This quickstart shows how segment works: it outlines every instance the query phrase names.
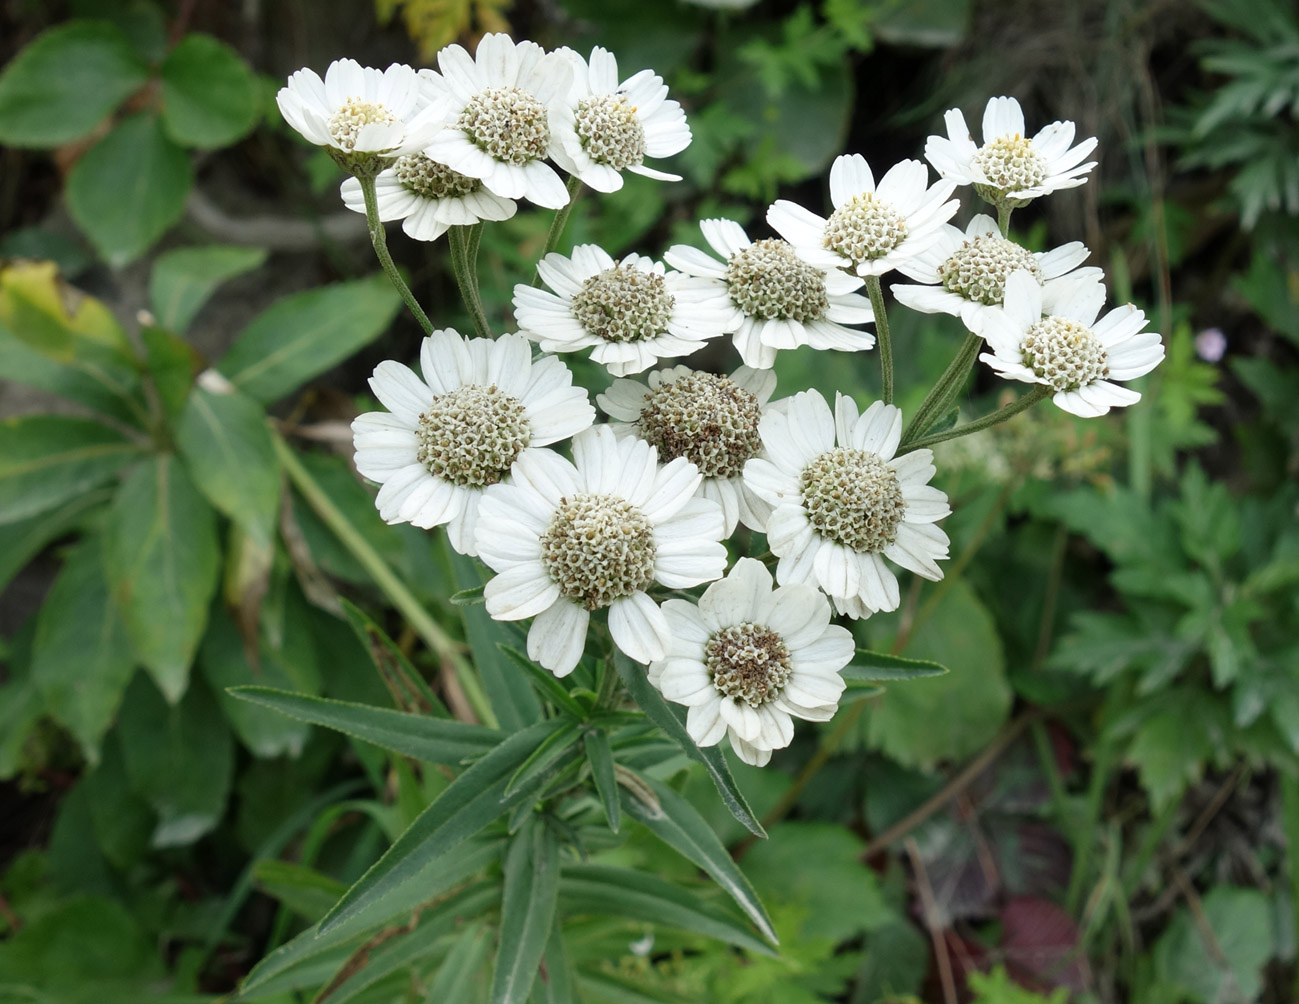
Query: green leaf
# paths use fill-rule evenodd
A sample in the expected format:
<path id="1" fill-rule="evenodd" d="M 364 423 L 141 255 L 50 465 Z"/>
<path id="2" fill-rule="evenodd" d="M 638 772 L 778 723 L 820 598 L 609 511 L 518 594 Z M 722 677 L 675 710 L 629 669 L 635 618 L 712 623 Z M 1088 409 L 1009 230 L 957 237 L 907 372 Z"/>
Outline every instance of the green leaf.
<path id="1" fill-rule="evenodd" d="M 343 614 L 359 640 L 369 653 L 380 677 L 394 695 L 405 695 L 401 703 L 419 707 L 439 718 L 451 718 L 451 714 L 442 701 L 431 690 L 421 674 L 392 640 L 368 615 L 346 599 L 341 599 Z"/>
<path id="2" fill-rule="evenodd" d="M 1160 811 L 1174 802 L 1202 776 L 1205 764 L 1217 750 L 1229 748 L 1227 714 L 1222 702 L 1205 690 L 1188 689 L 1169 689 L 1134 709 L 1134 713 L 1142 716 L 1127 756 L 1135 766 L 1156 812 Z M 1196 727 L 1188 728 L 1187 722 L 1194 722 Z"/>
<path id="3" fill-rule="evenodd" d="M 485 584 L 460 590 L 451 595 L 449 602 L 454 606 L 466 606 L 477 605 L 485 602 Z"/>
<path id="4" fill-rule="evenodd" d="M 509 779 L 504 792 L 508 797 L 521 788 L 535 787 L 537 779 L 549 772 L 549 768 L 560 758 L 577 746 L 582 734 L 580 723 L 560 718 L 551 720 L 559 723 L 557 728 L 541 742 L 536 747 Z"/>
<path id="5" fill-rule="evenodd" d="M 870 744 L 906 766 L 929 768 L 941 760 L 961 759 L 980 751 L 998 731 L 1010 711 L 1012 695 L 1006 679 L 1002 643 L 990 614 L 964 581 L 952 581 L 923 632 L 919 632 L 907 649 L 911 656 L 952 668 L 948 675 L 916 680 L 889 688 L 867 715 L 867 736 Z"/>
<path id="6" fill-rule="evenodd" d="M 212 695 L 201 685 L 191 686 L 178 704 L 168 704 L 149 680 L 137 674 L 127 693 L 120 712 L 117 733 L 132 788 L 148 801 L 160 818 L 151 840 L 155 847 L 187 846 L 214 828 L 223 817 L 234 767 L 234 742 Z"/>
<path id="7" fill-rule="evenodd" d="M 141 447 L 94 420 L 62 415 L 29 415 L 0 421 L 0 525 L 19 521 L 60 506 L 111 480 L 121 469 L 142 455 Z"/>
<path id="8" fill-rule="evenodd" d="M 584 748 L 596 789 L 604 809 L 610 830 L 616 834 L 620 828 L 620 804 L 618 787 L 615 775 L 613 758 L 607 733 L 599 729 L 591 729 L 584 735 Z"/>
<path id="9" fill-rule="evenodd" d="M 176 249 L 164 253 L 155 260 L 149 283 L 149 300 L 158 325 L 179 334 L 184 333 L 204 305 L 220 285 L 233 278 L 262 265 L 268 255 L 265 249 L 230 245 L 211 245 Z"/>
<path id="10" fill-rule="evenodd" d="M 544 970 L 538 972 L 538 979 L 534 986 L 534 1004 L 577 1004 L 578 999 L 574 983 L 574 977 L 565 952 L 562 928 L 557 924 L 552 926 L 544 955 Z"/>
<path id="11" fill-rule="evenodd" d="M 483 726 L 340 701 L 257 686 L 238 686 L 229 692 L 238 698 L 273 709 L 296 719 L 335 730 L 400 754 L 430 763 L 456 764 L 467 758 L 493 750 L 504 738 L 503 734 Z"/>
<path id="12" fill-rule="evenodd" d="M 114 734 L 102 745 L 102 757 L 97 767 L 82 779 L 77 789 L 85 795 L 95 841 L 105 857 L 115 868 L 124 873 L 136 866 L 149 852 L 149 840 L 156 823 L 155 815 L 148 803 L 131 789 L 119 741 Z"/>
<path id="13" fill-rule="evenodd" d="M 926 660 L 900 657 L 889 654 L 858 649 L 852 664 L 844 668 L 840 673 L 846 680 L 870 682 L 919 679 L 946 675 L 949 671 L 946 667 L 936 662 Z"/>
<path id="14" fill-rule="evenodd" d="M 264 311 L 246 327 L 217 366 L 236 386 L 264 404 L 279 400 L 315 376 L 334 366 L 374 339 L 388 327 L 401 301 L 385 274 L 379 273 L 369 278 L 340 283 L 283 298 Z"/>
<path id="15" fill-rule="evenodd" d="M 262 891 L 278 900 L 284 905 L 309 921 L 314 922 L 324 915 L 345 890 L 345 884 L 304 865 L 267 859 L 254 862 L 252 873 L 253 879 Z"/>
<path id="16" fill-rule="evenodd" d="M 541 722 L 510 736 L 453 781 L 349 891 L 321 923 L 322 934 L 392 894 L 428 864 L 515 807 L 533 797 L 544 782 L 544 776 L 532 786 L 525 787 L 506 798 L 504 791 L 507 781 L 528 756 L 560 723 Z"/>
<path id="17" fill-rule="evenodd" d="M 1219 885 L 1213 888 L 1204 896 L 1200 918 L 1196 918 L 1185 908 L 1179 911 L 1154 948 L 1154 965 L 1160 983 L 1178 987 L 1194 999 L 1206 1003 L 1231 1000 L 1248 1001 L 1257 1000 L 1263 986 L 1263 969 L 1274 953 L 1275 943 L 1271 905 L 1266 895 L 1258 890 Z M 1216 944 L 1210 948 L 1201 925 L 1208 926 Z"/>
<path id="18" fill-rule="evenodd" d="M 737 904 L 772 944 L 779 943 L 774 928 L 755 890 L 728 853 L 716 834 L 695 808 L 675 791 L 653 778 L 641 777 L 641 781 L 654 792 L 660 807 L 658 812 L 624 790 L 623 801 L 627 812 L 667 844 L 710 876 Z"/>
<path id="19" fill-rule="evenodd" d="M 472 923 L 467 925 L 453 944 L 441 966 L 426 999 L 437 1004 L 469 1004 L 475 985 L 475 980 L 486 956 L 490 940 L 488 927 L 478 923 Z"/>
<path id="20" fill-rule="evenodd" d="M 50 543 L 78 527 L 92 522 L 100 510 L 112 497 L 111 489 L 104 488 L 76 496 L 60 506 L 36 516 L 6 524 L 0 525 L 0 592 L 4 589 L 24 566 Z"/>
<path id="21" fill-rule="evenodd" d="M 17 147 L 55 147 L 88 134 L 122 101 L 149 81 L 149 69 L 133 50 L 121 30 L 106 21 L 75 21 L 67 22 L 44 32 L 17 54 L 0 75 L 0 141 Z"/>
<path id="22" fill-rule="evenodd" d="M 39 612 L 32 654 L 31 677 L 43 697 L 48 713 L 74 735 L 91 765 L 98 763 L 100 742 L 115 718 L 124 692 L 135 670 L 135 660 L 119 614 L 109 594 L 104 575 L 100 538 L 92 537 L 82 542 L 64 564 Z"/>
<path id="23" fill-rule="evenodd" d="M 76 161 L 67 179 L 67 201 L 70 214 L 103 258 L 115 268 L 139 258 L 180 217 L 194 177 L 188 154 L 165 137 L 155 116 L 138 114 L 122 119 L 108 135 Z"/>
<path id="24" fill-rule="evenodd" d="M 198 352 L 184 339 L 168 330 L 150 324 L 141 324 L 140 333 L 144 347 L 148 369 L 169 424 L 174 424 L 181 414 L 203 361 Z"/>
<path id="25" fill-rule="evenodd" d="M 760 955 L 775 957 L 777 953 L 752 934 L 741 920 L 690 892 L 653 875 L 629 869 L 595 865 L 571 865 L 564 868 L 560 883 L 560 895 L 565 914 L 623 917 L 693 932 L 717 939 Z"/>
<path id="26" fill-rule="evenodd" d="M 167 54 L 159 70 L 163 98 L 162 121 L 169 137 L 183 146 L 211 149 L 230 144 L 251 130 L 257 118 L 257 87 L 252 71 L 233 49 L 211 36 L 195 33 L 186 36 Z"/>
<path id="27" fill-rule="evenodd" d="M 550 934 L 555 911 L 560 871 L 558 845 L 544 819 L 534 817 L 529 825 L 521 829 L 511 841 L 504 866 L 504 894 L 501 912 L 501 927 L 492 988 L 492 1004 L 522 1004 L 528 997 Z"/>
<path id="28" fill-rule="evenodd" d="M 137 656 L 173 704 L 185 691 L 192 662 L 207 620 L 208 606 L 217 585 L 219 558 L 215 514 L 191 483 L 182 466 L 171 455 L 161 455 L 141 464 L 124 484 L 106 521 L 105 563 L 110 585 L 119 605 Z"/>
<path id="29" fill-rule="evenodd" d="M 261 549 L 271 546 L 278 515 L 281 486 L 280 468 L 262 405 L 220 380 L 211 381 L 212 390 L 200 383 L 190 394 L 176 428 L 176 443 L 195 484 L 211 504 L 238 524 Z"/>
<path id="30" fill-rule="evenodd" d="M 690 736 L 675 707 L 669 705 L 649 682 L 645 668 L 632 661 L 621 652 L 616 652 L 614 661 L 617 671 L 632 698 L 653 722 L 680 746 L 687 757 L 702 764 L 708 773 L 724 803 L 733 816 L 751 832 L 760 837 L 767 835 L 735 783 L 719 747 L 700 748 Z"/>
<path id="31" fill-rule="evenodd" d="M 130 342 L 107 306 L 61 281 L 56 264 L 49 262 L 13 261 L 0 268 L 0 370 L 7 379 L 36 387 L 80 404 L 96 412 L 144 429 L 150 421 L 141 393 L 139 371 Z"/>
<path id="32" fill-rule="evenodd" d="M 565 686 L 554 675 L 540 667 L 516 649 L 503 643 L 497 645 L 512 662 L 525 672 L 539 694 L 576 719 L 583 720 L 588 717 L 588 711 L 569 692 Z"/>

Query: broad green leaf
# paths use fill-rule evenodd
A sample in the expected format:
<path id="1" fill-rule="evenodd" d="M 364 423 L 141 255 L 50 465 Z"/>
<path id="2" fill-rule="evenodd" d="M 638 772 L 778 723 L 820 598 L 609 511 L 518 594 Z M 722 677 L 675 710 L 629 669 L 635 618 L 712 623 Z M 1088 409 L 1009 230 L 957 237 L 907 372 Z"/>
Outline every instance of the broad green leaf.
<path id="1" fill-rule="evenodd" d="M 471 649 L 473 660 L 492 708 L 502 729 L 509 731 L 520 729 L 542 718 L 542 709 L 527 679 L 520 674 L 507 655 L 500 649 L 501 625 L 490 617 L 483 605 L 460 606 L 466 637 Z M 455 586 L 461 591 L 483 586 L 481 567 L 474 559 L 454 552 L 449 545 L 444 545 L 452 568 Z"/>
<path id="2" fill-rule="evenodd" d="M 78 495 L 62 505 L 36 516 L 6 524 L 0 525 L 0 592 L 4 589 L 18 572 L 50 543 L 76 528 L 93 522 L 100 510 L 112 497 L 112 490 L 107 487 Z"/>
<path id="3" fill-rule="evenodd" d="M 504 643 L 497 644 L 511 662 L 524 672 L 538 694 L 549 700 L 569 715 L 579 720 L 588 718 L 588 712 L 569 692 L 562 682 L 551 673 L 538 666 L 516 649 Z"/>
<path id="4" fill-rule="evenodd" d="M 215 514 L 191 483 L 182 466 L 171 455 L 161 455 L 141 464 L 124 484 L 106 520 L 105 562 L 110 586 L 118 602 L 137 656 L 173 704 L 185 691 L 192 662 L 207 620 L 208 606 L 217 585 L 219 558 Z"/>
<path id="5" fill-rule="evenodd" d="M 564 867 L 560 883 L 560 897 L 566 914 L 623 917 L 693 932 L 717 939 L 758 954 L 773 957 L 777 954 L 767 945 L 752 934 L 740 919 L 715 905 L 704 901 L 693 893 L 653 875 L 629 869 L 596 865 L 571 865 Z"/>
<path id="6" fill-rule="evenodd" d="M 120 30 L 108 22 L 76 20 L 48 29 L 17 54 L 0 75 L 0 143 L 25 147 L 54 147 L 89 134 L 116 106 L 148 81 L 149 71 Z"/>
<path id="7" fill-rule="evenodd" d="M 78 791 L 85 794 L 95 841 L 106 859 L 121 872 L 125 873 L 138 864 L 149 852 L 150 837 L 156 822 L 153 810 L 145 800 L 131 789 L 119 740 L 112 734 L 102 746 L 102 758 L 96 768 L 84 777 L 78 786 Z"/>
<path id="8" fill-rule="evenodd" d="M 867 736 L 870 744 L 906 766 L 928 768 L 943 760 L 960 759 L 977 753 L 992 739 L 1007 718 L 1013 696 L 1006 680 L 1002 642 L 989 612 L 965 582 L 953 581 L 924 630 L 913 639 L 907 650 L 910 657 L 929 660 L 952 669 L 948 675 L 905 682 L 888 688 L 867 715 Z"/>
<path id="9" fill-rule="evenodd" d="M 506 798 L 504 791 L 509 778 L 540 743 L 558 727 L 560 722 L 541 722 L 512 735 L 462 773 L 411 825 L 368 872 L 354 885 L 320 925 L 324 933 L 396 891 L 426 865 L 517 806 L 534 797 L 547 778 L 546 774 Z M 563 767 L 562 759 L 555 769 Z"/>
<path id="10" fill-rule="evenodd" d="M 1160 811 L 1174 802 L 1202 776 L 1206 764 L 1216 751 L 1228 748 L 1230 731 L 1225 704 L 1207 691 L 1195 688 L 1170 688 L 1131 710 L 1142 716 L 1128 751 L 1128 758 L 1137 768 L 1141 781 L 1156 811 Z M 1188 728 L 1187 722 L 1194 722 L 1196 727 Z"/>
<path id="11" fill-rule="evenodd" d="M 332 729 L 406 756 L 429 763 L 456 764 L 466 759 L 495 749 L 506 736 L 495 730 L 454 720 L 436 718 L 256 686 L 238 686 L 230 691 L 238 698 L 273 709 L 296 719 Z"/>
<path id="12" fill-rule="evenodd" d="M 341 603 L 344 615 L 359 640 L 368 652 L 381 678 L 391 693 L 404 696 L 400 703 L 424 709 L 437 718 L 451 718 L 451 714 L 439 697 L 432 692 L 424 678 L 390 637 L 364 611 L 342 598 Z"/>
<path id="13" fill-rule="evenodd" d="M 946 675 L 950 671 L 944 666 L 932 661 L 902 657 L 884 653 L 858 649 L 852 663 L 840 672 L 846 680 L 867 682 L 909 680 Z"/>
<path id="14" fill-rule="evenodd" d="M 709 825 L 692 805 L 669 787 L 649 777 L 641 777 L 641 781 L 653 791 L 659 803 L 658 812 L 624 790 L 623 803 L 627 812 L 675 850 L 709 875 L 737 904 L 771 943 L 776 944 L 778 940 L 771 922 L 756 892 Z"/>
<path id="15" fill-rule="evenodd" d="M 124 467 L 142 455 L 140 446 L 94 420 L 63 415 L 28 415 L 0 421 L 0 525 L 16 522 L 61 506 L 111 480 Z"/>
<path id="16" fill-rule="evenodd" d="M 113 267 L 120 267 L 140 257 L 180 216 L 194 176 L 189 156 L 164 135 L 156 117 L 143 112 L 121 120 L 107 136 L 78 159 L 68 176 L 67 197 L 69 212 L 102 257 Z"/>
<path id="17" fill-rule="evenodd" d="M 485 959 L 490 942 L 490 930 L 482 924 L 471 923 L 466 926 L 449 951 L 439 970 L 426 999 L 437 1004 L 471 1004 L 476 979 Z"/>
<path id="18" fill-rule="evenodd" d="M 263 408 L 257 402 L 220 380 L 211 381 L 212 390 L 202 385 L 202 379 L 189 395 L 176 429 L 177 446 L 197 487 L 213 506 L 236 522 L 258 546 L 267 547 L 272 543 L 279 507 L 281 480 L 279 465 Z"/>
<path id="19" fill-rule="evenodd" d="M 142 396 L 138 367 L 128 338 L 106 306 L 63 282 L 53 262 L 12 261 L 0 268 L 0 371 L 6 379 L 43 389 L 105 415 L 144 429 L 150 421 Z"/>
<path id="20" fill-rule="evenodd" d="M 719 747 L 699 748 L 687 731 L 682 716 L 678 716 L 676 707 L 669 705 L 649 682 L 646 669 L 617 651 L 615 655 L 615 666 L 631 697 L 654 723 L 679 745 L 686 756 L 702 764 L 708 773 L 724 803 L 733 816 L 751 832 L 760 837 L 765 836 L 765 832 L 735 782 Z"/>
<path id="21" fill-rule="evenodd" d="M 295 863 L 264 859 L 256 862 L 253 867 L 253 879 L 260 889 L 309 921 L 314 922 L 324 915 L 345 890 L 344 884 L 309 867 Z"/>
<path id="22" fill-rule="evenodd" d="M 146 364 L 169 424 L 174 424 L 182 412 L 202 363 L 202 358 L 187 341 L 170 331 L 153 325 L 143 324 L 139 332 L 145 349 Z"/>
<path id="23" fill-rule="evenodd" d="M 230 144 L 248 132 L 256 121 L 258 91 L 252 71 L 233 49 L 211 36 L 195 33 L 186 36 L 167 54 L 159 70 L 162 92 L 162 121 L 169 137 L 184 146 L 210 149 Z"/>
<path id="24" fill-rule="evenodd" d="M 217 366 L 238 388 L 265 404 L 279 399 L 348 357 L 386 330 L 401 301 L 385 274 L 379 273 L 369 278 L 340 283 L 283 298 L 264 311 L 246 327 Z"/>
<path id="25" fill-rule="evenodd" d="M 50 904 L 4 942 L 0 942 L 0 971 L 5 981 L 50 992 L 4 996 L 6 1004 L 30 1001 L 36 1004 L 82 1000 L 77 995 L 90 987 L 136 982 L 140 998 L 145 1000 L 144 986 L 163 977 L 163 968 L 154 945 L 129 911 L 116 900 L 85 895 L 77 895 Z"/>
<path id="26" fill-rule="evenodd" d="M 501 912 L 501 928 L 492 989 L 492 1004 L 522 1004 L 528 997 L 550 934 L 555 912 L 560 870 L 558 844 L 543 818 L 534 818 L 513 837 L 506 857 L 504 872 L 504 894 Z"/>
<path id="27" fill-rule="evenodd" d="M 591 729 L 584 735 L 584 748 L 595 786 L 604 809 L 610 830 L 616 834 L 620 828 L 620 807 L 619 792 L 614 769 L 614 762 L 607 733 L 599 729 Z"/>
<path id="28" fill-rule="evenodd" d="M 8 780 L 30 766 L 38 766 L 42 757 L 31 741 L 44 715 L 44 703 L 32 680 L 29 673 L 28 643 L 32 632 L 29 626 L 20 637 L 24 643 L 15 646 L 5 654 L 6 676 L 0 687 L 0 780 Z M 38 764 L 31 764 L 32 759 L 37 759 Z"/>
<path id="29" fill-rule="evenodd" d="M 137 674 L 128 691 L 120 712 L 117 733 L 132 788 L 148 801 L 160 818 L 151 840 L 155 847 L 177 847 L 190 845 L 218 825 L 224 813 L 234 767 L 234 742 L 212 695 L 201 685 L 190 686 L 181 702 L 169 705 L 147 677 Z"/>
<path id="30" fill-rule="evenodd" d="M 1192 999 L 1209 1004 L 1220 1001 L 1252 1001 L 1258 999 L 1263 985 L 1263 969 L 1274 953 L 1276 936 L 1273 925 L 1273 908 L 1265 894 L 1257 889 L 1218 885 L 1204 895 L 1198 918 L 1183 907 L 1154 947 L 1154 965 L 1160 983 L 1178 987 Z M 1212 948 L 1207 944 L 1205 926 L 1211 931 L 1216 944 Z"/>
<path id="31" fill-rule="evenodd" d="M 175 333 L 183 334 L 204 305 L 221 284 L 264 263 L 267 253 L 263 248 L 229 245 L 211 245 L 180 248 L 163 253 L 156 259 L 150 276 L 149 301 L 158 325 Z"/>
<path id="32" fill-rule="evenodd" d="M 83 541 L 64 564 L 39 612 L 32 654 L 31 677 L 43 697 L 49 714 L 74 735 L 92 765 L 98 762 L 100 741 L 115 718 L 122 696 L 135 670 L 135 660 L 119 614 L 105 583 L 100 538 L 94 536 Z"/>

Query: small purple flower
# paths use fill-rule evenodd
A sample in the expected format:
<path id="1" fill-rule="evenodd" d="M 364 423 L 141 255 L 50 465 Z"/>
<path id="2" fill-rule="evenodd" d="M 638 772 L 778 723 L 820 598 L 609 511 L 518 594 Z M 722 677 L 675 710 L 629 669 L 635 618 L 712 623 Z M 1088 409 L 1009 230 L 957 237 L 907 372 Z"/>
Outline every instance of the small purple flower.
<path id="1" fill-rule="evenodd" d="M 1194 342 L 1197 355 L 1202 359 L 1211 363 L 1216 363 L 1220 362 L 1226 351 L 1228 343 L 1226 336 L 1221 329 L 1214 327 L 1200 331 L 1196 336 Z"/>

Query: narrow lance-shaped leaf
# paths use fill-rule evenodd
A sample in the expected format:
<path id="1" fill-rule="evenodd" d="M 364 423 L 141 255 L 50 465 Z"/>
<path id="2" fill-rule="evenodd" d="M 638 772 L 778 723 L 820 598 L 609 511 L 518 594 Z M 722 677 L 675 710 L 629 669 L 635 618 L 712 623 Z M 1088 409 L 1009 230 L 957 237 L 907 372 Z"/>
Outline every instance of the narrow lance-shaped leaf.
<path id="1" fill-rule="evenodd" d="M 629 693 L 653 723 L 679 744 L 686 755 L 704 766 L 728 810 L 736 819 L 758 837 L 766 836 L 764 830 L 735 783 L 719 747 L 700 748 L 691 738 L 683 721 L 650 683 L 644 668 L 618 652 L 615 656 L 615 666 Z"/>
<path id="2" fill-rule="evenodd" d="M 522 1004 L 529 994 L 550 933 L 555 911 L 560 870 L 557 842 L 543 818 L 535 817 L 513 838 L 505 862 L 501 930 L 492 990 L 492 1004 Z"/>
<path id="3" fill-rule="evenodd" d="M 510 660 L 524 672 L 538 693 L 572 716 L 580 720 L 587 718 L 587 711 L 569 692 L 562 682 L 549 672 L 541 668 L 516 649 L 502 643 L 498 646 Z"/>
<path id="4" fill-rule="evenodd" d="M 846 680 L 871 682 L 916 679 L 946 675 L 948 668 L 934 661 L 902 657 L 890 654 L 858 649 L 852 663 L 840 672 Z"/>
<path id="5" fill-rule="evenodd" d="M 584 735 L 584 747 L 596 789 L 605 811 L 609 827 L 616 834 L 620 828 L 620 807 L 618 787 L 616 779 L 612 754 L 607 734 L 600 729 L 592 729 Z"/>
<path id="6" fill-rule="evenodd" d="M 563 933 L 559 924 L 553 924 L 544 954 L 544 972 L 539 972 L 532 999 L 535 1004 L 579 1004 L 573 974 L 564 947 Z"/>
<path id="7" fill-rule="evenodd" d="M 581 736 L 581 728 L 579 724 L 570 720 L 558 719 L 559 727 L 541 742 L 512 776 L 506 786 L 505 793 L 507 797 L 522 787 L 529 786 L 534 779 L 545 773 L 552 764 L 577 744 Z"/>
<path id="8" fill-rule="evenodd" d="M 380 676 L 394 695 L 404 695 L 399 704 L 418 707 L 439 718 L 451 718 L 451 714 L 442 701 L 432 691 L 423 677 L 397 645 L 366 613 L 347 600 L 342 598 L 341 604 L 345 618 L 370 656 Z"/>
<path id="9" fill-rule="evenodd" d="M 475 980 L 485 959 L 490 942 L 489 929 L 481 923 L 472 923 L 467 925 L 452 946 L 439 970 L 426 1000 L 440 1004 L 471 1004 L 471 995 L 475 988 Z"/>

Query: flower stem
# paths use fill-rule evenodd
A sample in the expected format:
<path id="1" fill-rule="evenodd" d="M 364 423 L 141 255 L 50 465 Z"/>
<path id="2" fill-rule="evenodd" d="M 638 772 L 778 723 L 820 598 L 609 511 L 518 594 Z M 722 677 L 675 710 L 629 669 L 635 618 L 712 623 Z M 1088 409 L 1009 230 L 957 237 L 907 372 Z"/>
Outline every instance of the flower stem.
<path id="1" fill-rule="evenodd" d="M 453 269 L 459 290 L 477 335 L 488 338 L 492 337 L 479 292 L 476 268 L 477 250 L 482 223 L 471 226 L 453 226 L 447 231 Z"/>
<path id="2" fill-rule="evenodd" d="M 567 185 L 569 200 L 565 205 L 557 210 L 548 233 L 545 245 L 538 261 L 557 249 L 570 213 L 582 190 L 582 182 L 575 176 L 570 176 Z M 538 271 L 534 276 L 531 283 L 534 287 L 540 283 L 540 275 Z"/>
<path id="3" fill-rule="evenodd" d="M 384 225 L 379 216 L 374 176 L 361 175 L 357 178 L 362 190 L 366 212 L 367 225 L 374 250 L 384 271 L 423 330 L 427 335 L 433 331 L 433 325 L 402 277 L 388 250 Z"/>
<path id="4" fill-rule="evenodd" d="M 927 395 L 905 430 L 900 446 L 901 450 L 909 449 L 913 443 L 926 433 L 950 408 L 964 385 L 983 342 L 980 336 L 970 332 L 947 369 Z"/>
<path id="5" fill-rule="evenodd" d="M 1008 234 L 1011 215 L 1015 207 L 1005 202 L 997 204 L 998 220 L 999 229 L 1003 237 L 1008 238 Z"/>
<path id="6" fill-rule="evenodd" d="M 1048 386 L 1037 384 L 1013 402 L 983 417 L 963 425 L 938 433 L 917 439 L 908 444 L 904 449 L 911 450 L 929 447 L 942 442 L 974 433 L 1005 421 L 1025 410 L 1048 396 L 1052 392 Z"/>
<path id="7" fill-rule="evenodd" d="M 894 383 L 893 360 L 890 330 L 879 276 L 871 275 L 866 278 L 866 287 L 870 300 L 874 317 L 882 376 L 882 399 L 885 404 L 892 404 L 894 399 Z"/>
<path id="8" fill-rule="evenodd" d="M 451 666 L 473 710 L 483 724 L 497 728 L 498 723 L 473 668 L 463 654 L 460 647 L 427 611 L 311 475 L 279 433 L 272 428 L 271 433 L 277 456 L 294 487 L 340 542 L 367 572 L 378 587 L 399 611 L 410 626 L 439 658 Z"/>

